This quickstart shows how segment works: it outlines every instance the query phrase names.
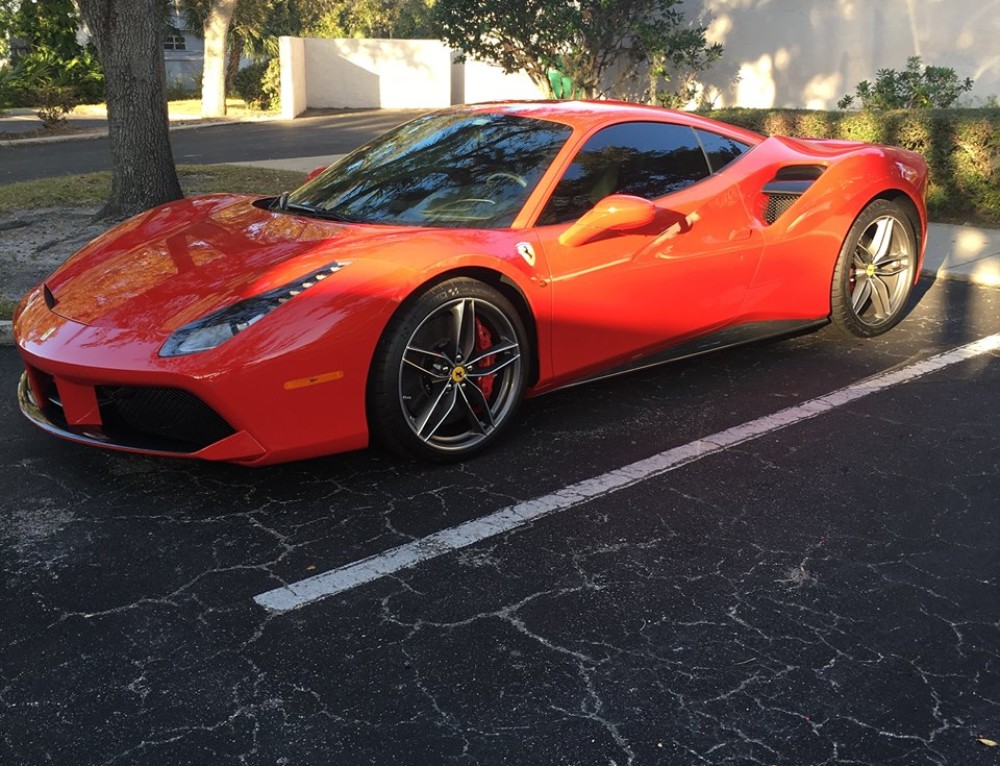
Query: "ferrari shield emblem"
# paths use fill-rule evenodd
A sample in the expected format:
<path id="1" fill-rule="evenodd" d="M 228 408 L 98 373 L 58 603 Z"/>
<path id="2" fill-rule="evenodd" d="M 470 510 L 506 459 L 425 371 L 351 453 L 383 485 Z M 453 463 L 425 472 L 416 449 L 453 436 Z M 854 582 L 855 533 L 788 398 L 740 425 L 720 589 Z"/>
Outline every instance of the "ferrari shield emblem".
<path id="1" fill-rule="evenodd" d="M 534 267 L 536 262 L 536 255 L 530 243 L 522 242 L 515 245 L 517 251 L 528 264 L 530 266 Z"/>

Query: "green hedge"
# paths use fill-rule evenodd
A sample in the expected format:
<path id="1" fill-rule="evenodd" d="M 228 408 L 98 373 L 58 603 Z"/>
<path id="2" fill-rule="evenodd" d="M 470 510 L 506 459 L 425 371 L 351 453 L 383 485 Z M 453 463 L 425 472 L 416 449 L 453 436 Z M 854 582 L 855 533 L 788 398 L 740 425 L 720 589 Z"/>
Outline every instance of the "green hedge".
<path id="1" fill-rule="evenodd" d="M 901 146 L 918 152 L 925 157 L 930 168 L 928 207 L 932 220 L 950 222 L 968 222 L 989 225 L 1000 225 L 1000 109 L 935 109 L 903 110 L 878 113 L 834 111 L 733 109 L 709 111 L 706 116 L 768 135 L 845 139 Z"/>

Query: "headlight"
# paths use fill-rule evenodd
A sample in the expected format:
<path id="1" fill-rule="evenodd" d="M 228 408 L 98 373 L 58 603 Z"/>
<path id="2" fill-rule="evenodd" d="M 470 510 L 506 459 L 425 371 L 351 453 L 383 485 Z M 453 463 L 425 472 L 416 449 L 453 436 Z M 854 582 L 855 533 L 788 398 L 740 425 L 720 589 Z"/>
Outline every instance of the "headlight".
<path id="1" fill-rule="evenodd" d="M 245 299 L 219 310 L 177 329 L 160 349 L 159 356 L 168 357 L 190 354 L 213 349 L 249 327 L 271 311 L 344 267 L 347 262 L 334 262 L 322 268 L 277 289 Z"/>

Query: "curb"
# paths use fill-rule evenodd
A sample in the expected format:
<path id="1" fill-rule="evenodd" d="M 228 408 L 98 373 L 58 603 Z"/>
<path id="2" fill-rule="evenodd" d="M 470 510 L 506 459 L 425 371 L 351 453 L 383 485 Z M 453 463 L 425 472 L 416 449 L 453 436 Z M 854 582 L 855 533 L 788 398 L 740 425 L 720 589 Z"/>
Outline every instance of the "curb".
<path id="1" fill-rule="evenodd" d="M 945 271 L 936 271 L 924 269 L 921 273 L 922 278 L 929 277 L 935 280 L 940 280 L 963 281 L 973 284 L 990 287 L 997 287 L 996 281 L 989 279 L 982 279 L 973 274 L 953 273 Z M 12 321 L 6 320 L 0 320 L 0 347 L 10 346 L 14 345 L 12 330 Z"/>

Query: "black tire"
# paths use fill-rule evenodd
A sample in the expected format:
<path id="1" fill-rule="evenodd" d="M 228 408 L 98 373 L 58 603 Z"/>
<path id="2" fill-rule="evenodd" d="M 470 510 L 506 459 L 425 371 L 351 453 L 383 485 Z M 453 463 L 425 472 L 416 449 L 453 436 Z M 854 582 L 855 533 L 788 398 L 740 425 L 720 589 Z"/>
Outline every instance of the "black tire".
<path id="1" fill-rule="evenodd" d="M 863 209 L 849 231 L 842 246 L 833 275 L 831 294 L 831 321 L 844 333 L 858 337 L 871 337 L 879 335 L 894 327 L 903 317 L 913 285 L 918 252 L 915 226 L 906 208 L 895 202 L 884 200 L 875 200 Z"/>
<path id="2" fill-rule="evenodd" d="M 524 325 L 516 309 L 498 290 L 472 278 L 456 278 L 435 285 L 406 303 L 388 325 L 378 345 L 370 371 L 368 389 L 368 415 L 370 431 L 375 441 L 399 454 L 435 462 L 455 462 L 469 458 L 492 445 L 510 423 L 522 400 L 528 367 L 528 343 Z"/>

